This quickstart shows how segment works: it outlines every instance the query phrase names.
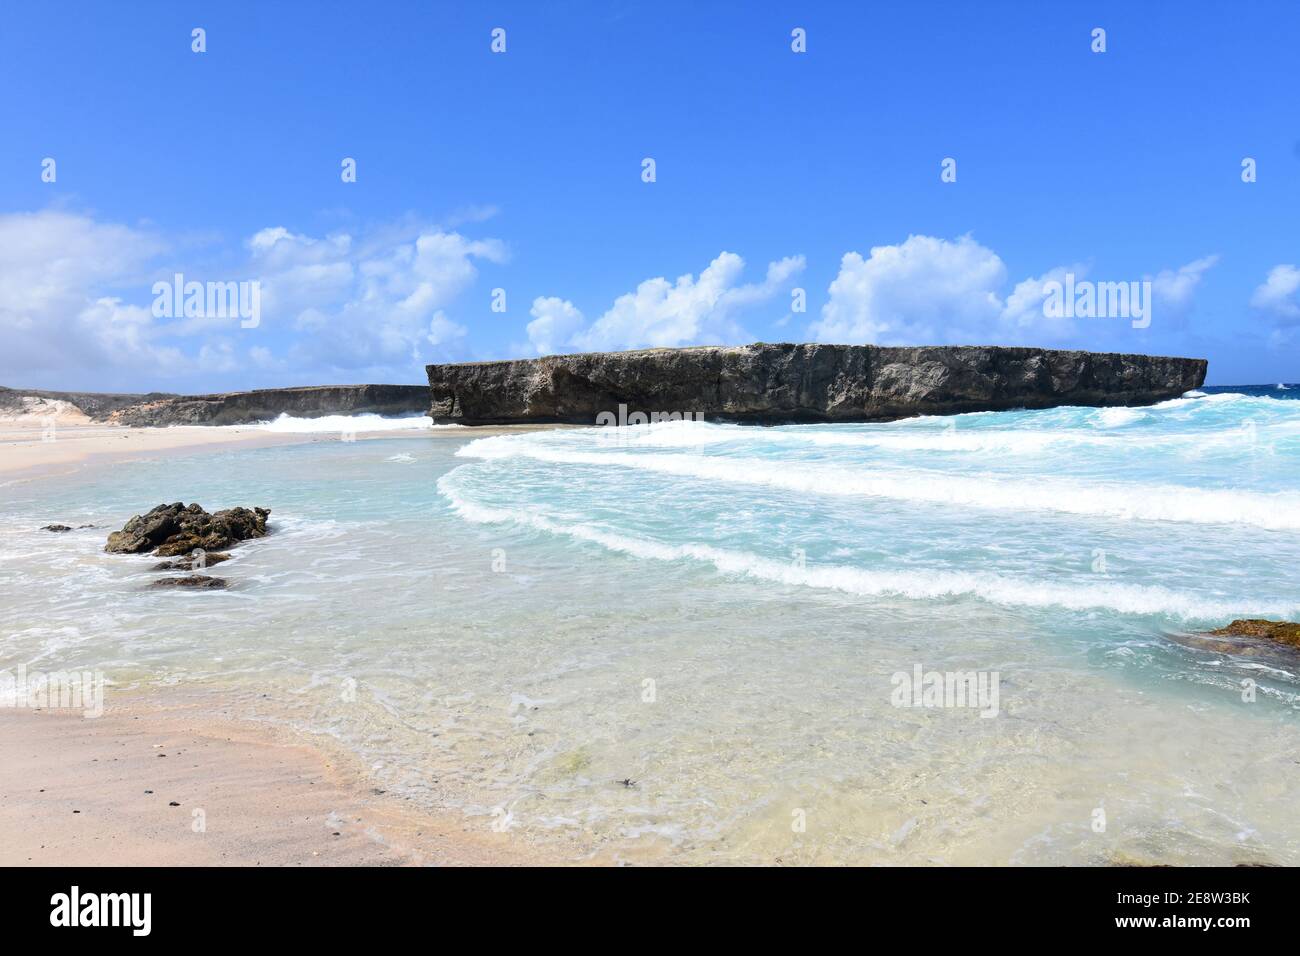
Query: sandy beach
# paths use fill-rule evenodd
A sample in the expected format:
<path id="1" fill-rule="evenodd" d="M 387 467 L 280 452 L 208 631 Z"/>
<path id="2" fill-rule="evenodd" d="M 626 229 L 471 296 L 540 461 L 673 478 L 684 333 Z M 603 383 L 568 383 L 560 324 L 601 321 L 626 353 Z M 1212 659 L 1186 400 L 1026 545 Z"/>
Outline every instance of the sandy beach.
<path id="1" fill-rule="evenodd" d="M 51 432 L 45 419 L 27 416 L 0 421 L 0 474 L 10 479 L 51 472 L 67 473 L 87 464 L 160 456 L 176 452 L 188 453 L 237 445 L 274 445 L 313 441 L 338 440 L 335 436 L 307 433 L 298 434 L 273 432 L 253 426 L 241 427 L 176 426 L 162 428 L 138 428 L 94 423 L 82 416 L 70 415 L 56 419 Z M 357 432 L 357 441 L 376 436 L 385 438 L 448 435 L 450 431 L 409 430 L 374 433 Z"/>
<path id="2" fill-rule="evenodd" d="M 0 710 L 0 866 L 203 865 L 288 866 L 323 865 L 516 865 L 548 862 L 538 852 L 484 826 L 471 827 L 462 817 L 421 811 L 373 786 L 355 762 L 269 726 L 212 717 L 208 708 L 220 703 L 153 691 L 117 703 L 98 718 L 67 711 Z"/>
<path id="3" fill-rule="evenodd" d="M 0 865 L 530 865 L 551 862 L 540 851 L 456 814 L 433 814 L 377 789 L 354 758 L 283 729 L 226 716 L 220 697 L 157 688 L 111 698 L 103 716 L 87 717 L 78 712 L 0 708 Z M 0 472 L 6 484 L 134 459 L 246 446 L 337 440 L 333 435 L 275 433 L 256 428 L 134 428 L 94 424 L 71 416 L 56 425 L 54 440 L 42 440 L 49 420 L 0 421 Z M 356 439 L 464 437 L 451 430 L 357 433 Z"/>

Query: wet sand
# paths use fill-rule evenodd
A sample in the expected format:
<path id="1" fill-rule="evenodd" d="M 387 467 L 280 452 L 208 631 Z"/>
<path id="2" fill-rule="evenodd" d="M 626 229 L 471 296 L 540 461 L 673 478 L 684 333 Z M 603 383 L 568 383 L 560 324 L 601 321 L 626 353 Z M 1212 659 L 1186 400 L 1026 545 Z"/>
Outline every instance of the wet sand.
<path id="1" fill-rule="evenodd" d="M 252 426 L 211 427 L 207 426 L 174 426 L 163 428 L 140 428 L 90 423 L 83 416 L 56 423 L 51 433 L 42 419 L 33 418 L 0 420 L 0 475 L 7 479 L 20 479 L 54 473 L 69 473 L 90 464 L 163 456 L 172 452 L 189 453 L 238 445 L 274 445 L 321 441 L 338 441 L 340 436 L 329 433 L 296 433 L 274 432 Z M 563 427 L 550 424 L 467 428 L 386 430 L 373 432 L 356 431 L 355 440 L 382 439 L 468 440 L 489 435 Z"/>
<path id="2" fill-rule="evenodd" d="M 486 822 L 451 813 L 433 814 L 376 788 L 351 758 L 272 726 L 211 716 L 205 708 L 165 691 L 149 691 L 90 718 L 77 711 L 0 709 L 0 866 L 196 865 L 299 866 L 318 865 L 535 865 L 555 862 L 509 833 L 495 833 Z"/>
<path id="3" fill-rule="evenodd" d="M 451 813 L 432 813 L 376 788 L 351 756 L 283 729 L 224 715 L 221 699 L 176 689 L 160 688 L 113 697 L 102 716 L 88 717 L 77 711 L 0 708 L 0 865 L 272 865 L 534 865 L 559 862 L 507 833 L 495 833 L 486 822 Z M 255 428 L 128 428 L 70 420 L 55 424 L 53 440 L 45 440 L 49 419 L 0 421 L 0 484 L 132 459 L 223 448 L 235 444 L 267 445 L 339 439 L 319 434 L 283 434 Z M 464 439 L 512 429 L 357 432 L 357 438 Z"/>

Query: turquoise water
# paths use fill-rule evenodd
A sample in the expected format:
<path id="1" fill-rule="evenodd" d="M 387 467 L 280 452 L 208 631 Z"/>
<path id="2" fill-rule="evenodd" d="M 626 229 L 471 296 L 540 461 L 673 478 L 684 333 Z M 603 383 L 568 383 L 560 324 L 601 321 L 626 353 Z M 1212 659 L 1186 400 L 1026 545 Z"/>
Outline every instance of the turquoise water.
<path id="1" fill-rule="evenodd" d="M 1300 861 L 1300 720 L 1296 661 L 1284 654 L 1226 655 L 1187 636 L 1244 615 L 1300 619 L 1300 588 L 1292 571 L 1300 554 L 1300 405 L 1272 388 L 1260 394 L 1211 393 L 1140 409 L 1064 409 L 924 418 L 889 424 L 758 428 L 689 422 L 617 429 L 565 429 L 479 438 L 467 428 L 400 438 L 248 448 L 93 468 L 54 481 L 9 483 L 0 523 L 1 668 L 100 669 L 120 685 L 163 683 L 218 689 L 244 711 L 332 737 L 361 756 L 384 785 L 579 858 L 681 862 L 1040 863 Z M 183 498 L 211 509 L 239 504 L 271 507 L 273 533 L 213 570 L 233 583 L 226 593 L 145 592 L 153 559 L 103 555 L 104 535 L 150 505 Z M 896 707 L 895 675 L 923 671 L 995 673 L 1000 691 L 995 717 L 970 707 Z M 102 526 L 59 536 L 34 530 L 51 521 Z"/>

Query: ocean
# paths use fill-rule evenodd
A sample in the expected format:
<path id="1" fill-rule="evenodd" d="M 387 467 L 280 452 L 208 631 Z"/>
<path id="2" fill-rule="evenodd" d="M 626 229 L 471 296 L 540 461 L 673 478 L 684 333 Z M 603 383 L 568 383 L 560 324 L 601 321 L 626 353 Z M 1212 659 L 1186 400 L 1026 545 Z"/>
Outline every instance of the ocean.
<path id="1" fill-rule="evenodd" d="M 1196 636 L 1240 616 L 1300 620 L 1300 387 L 1210 388 L 1150 407 L 980 413 L 878 424 L 759 427 L 693 422 L 487 435 L 456 426 L 414 436 L 347 441 L 322 430 L 304 443 L 210 451 L 88 467 L 63 477 L 7 483 L 0 519 L 0 669 L 101 670 L 117 688 L 180 687 L 206 691 L 246 716 L 287 724 L 356 753 L 381 786 L 581 859 L 617 862 L 943 864 L 1300 863 L 1300 659 L 1282 651 L 1232 655 Z M 211 571 L 232 582 L 227 592 L 148 592 L 154 558 L 104 554 L 104 537 L 134 514 L 173 501 L 270 507 L 272 532 Z M 52 522 L 98 526 L 58 535 L 36 530 Z"/>

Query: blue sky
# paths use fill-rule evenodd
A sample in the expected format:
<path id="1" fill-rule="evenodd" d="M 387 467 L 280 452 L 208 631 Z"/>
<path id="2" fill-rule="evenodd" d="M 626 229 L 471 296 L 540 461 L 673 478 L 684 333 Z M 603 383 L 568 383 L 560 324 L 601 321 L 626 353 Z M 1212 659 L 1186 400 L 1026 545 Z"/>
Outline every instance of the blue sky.
<path id="1" fill-rule="evenodd" d="M 1293 3 L 631 3 L 200 3 L 166 2 L 11 4 L 0 41 L 0 384 L 36 387 L 187 391 L 355 381 L 422 382 L 422 364 L 604 348 L 756 341 L 975 342 L 1208 356 L 1211 384 L 1300 380 L 1300 120 L 1295 107 L 1300 7 Z M 1151 327 L 1116 318 L 1047 320 L 1038 289 L 1067 271 L 1090 281 L 1152 281 Z M 259 281 L 259 324 L 242 329 L 238 318 L 153 315 L 153 283 L 179 273 L 197 282 Z M 806 29 L 807 53 L 791 51 L 791 30 Z M 957 160 L 957 182 L 940 181 L 943 159 Z M 341 181 L 343 158 L 357 160 L 357 182 Z M 506 53 L 491 52 L 491 30 L 506 30 Z M 1106 29 L 1106 52 L 1091 52 L 1093 28 Z M 191 51 L 193 28 L 206 30 L 206 53 Z M 1242 182 L 1244 157 L 1256 160 L 1257 182 Z M 45 158 L 55 159 L 55 182 L 41 181 Z M 656 181 L 643 182 L 644 158 L 654 158 Z M 795 289 L 805 290 L 806 312 L 792 311 Z M 493 311 L 493 289 L 505 290 L 505 312 Z"/>

